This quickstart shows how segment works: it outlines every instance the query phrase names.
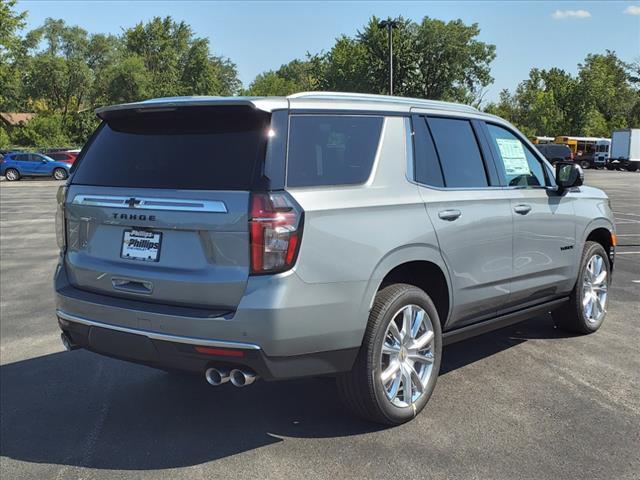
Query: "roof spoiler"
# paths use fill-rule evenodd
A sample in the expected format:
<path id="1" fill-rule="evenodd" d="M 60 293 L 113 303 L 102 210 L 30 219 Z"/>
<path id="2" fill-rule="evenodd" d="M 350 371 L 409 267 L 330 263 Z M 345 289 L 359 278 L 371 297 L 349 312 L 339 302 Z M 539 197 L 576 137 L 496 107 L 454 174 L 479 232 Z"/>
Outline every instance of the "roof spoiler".
<path id="1" fill-rule="evenodd" d="M 145 101 L 108 106 L 98 108 L 94 111 L 98 117 L 103 120 L 108 120 L 113 117 L 135 113 L 171 111 L 180 108 L 226 106 L 244 106 L 267 112 L 270 112 L 277 108 L 287 108 L 288 104 L 286 99 L 277 97 L 268 99 L 257 97 L 174 97 L 170 98 L 163 98 Z"/>

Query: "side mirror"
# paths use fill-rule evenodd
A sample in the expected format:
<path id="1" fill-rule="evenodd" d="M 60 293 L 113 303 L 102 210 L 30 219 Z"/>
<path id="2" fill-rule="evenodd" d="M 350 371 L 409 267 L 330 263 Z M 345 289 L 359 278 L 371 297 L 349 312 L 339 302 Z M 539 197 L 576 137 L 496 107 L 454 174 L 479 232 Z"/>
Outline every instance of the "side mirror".
<path id="1" fill-rule="evenodd" d="M 556 162 L 556 181 L 559 191 L 562 192 L 566 189 L 582 185 L 584 180 L 584 173 L 582 167 L 578 164 L 571 162 Z"/>

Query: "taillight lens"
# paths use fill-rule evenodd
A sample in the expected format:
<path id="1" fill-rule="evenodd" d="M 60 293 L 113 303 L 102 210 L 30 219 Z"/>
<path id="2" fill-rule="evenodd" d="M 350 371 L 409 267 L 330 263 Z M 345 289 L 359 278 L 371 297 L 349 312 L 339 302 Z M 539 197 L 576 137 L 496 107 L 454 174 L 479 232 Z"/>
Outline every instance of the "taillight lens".
<path id="1" fill-rule="evenodd" d="M 59 186 L 56 197 L 57 205 L 55 219 L 56 238 L 58 246 L 61 250 L 64 250 L 66 246 L 66 226 L 64 210 L 64 203 L 66 198 L 67 188 L 66 186 Z"/>
<path id="2" fill-rule="evenodd" d="M 296 259 L 300 244 L 302 229 L 302 209 L 284 192 L 252 193 L 249 225 L 250 235 L 251 273 L 256 274 L 281 272 L 290 269 L 293 265 Z"/>

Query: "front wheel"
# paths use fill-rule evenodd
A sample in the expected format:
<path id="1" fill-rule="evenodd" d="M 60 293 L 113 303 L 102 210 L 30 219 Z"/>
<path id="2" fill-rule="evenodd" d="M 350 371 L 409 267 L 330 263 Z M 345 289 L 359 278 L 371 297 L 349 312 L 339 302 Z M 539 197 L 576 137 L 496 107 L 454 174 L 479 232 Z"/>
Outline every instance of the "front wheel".
<path id="1" fill-rule="evenodd" d="M 610 265 L 606 251 L 599 243 L 588 241 L 585 245 L 581 261 L 578 279 L 568 302 L 552 313 L 557 326 L 564 330 L 576 333 L 586 334 L 596 332 L 604 321 L 606 314 L 606 306 L 608 291 L 610 283 Z"/>
<path id="2" fill-rule="evenodd" d="M 413 419 L 425 406 L 434 390 L 441 362 L 442 338 L 440 323 L 437 311 L 429 296 L 422 289 L 406 284 L 392 284 L 380 290 L 376 296 L 360 351 L 351 372 L 342 375 L 337 378 L 338 391 L 346 405 L 357 415 L 374 422 L 389 425 L 397 425 Z"/>
<path id="3" fill-rule="evenodd" d="M 580 162 L 581 167 L 584 169 L 589 169 L 591 167 L 591 163 L 589 161 L 585 160 L 584 160 Z"/>
<path id="4" fill-rule="evenodd" d="M 57 180 L 65 180 L 68 176 L 68 172 L 63 168 L 56 168 L 53 172 L 53 177 Z"/>

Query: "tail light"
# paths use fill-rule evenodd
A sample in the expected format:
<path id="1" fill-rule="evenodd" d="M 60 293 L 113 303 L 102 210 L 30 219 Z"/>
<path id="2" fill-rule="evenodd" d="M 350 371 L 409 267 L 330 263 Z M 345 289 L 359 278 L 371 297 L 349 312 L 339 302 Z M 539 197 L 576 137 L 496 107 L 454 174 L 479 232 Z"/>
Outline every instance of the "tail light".
<path id="1" fill-rule="evenodd" d="M 278 273 L 289 269 L 294 265 L 299 249 L 303 222 L 302 218 L 303 214 L 302 209 L 284 192 L 252 193 L 249 225 L 250 233 L 251 274 Z"/>
<path id="2" fill-rule="evenodd" d="M 56 197 L 57 203 L 56 213 L 55 218 L 55 222 L 56 238 L 58 246 L 61 250 L 64 250 L 66 246 L 66 224 L 64 210 L 64 203 L 66 198 L 67 188 L 66 186 L 59 186 Z"/>

